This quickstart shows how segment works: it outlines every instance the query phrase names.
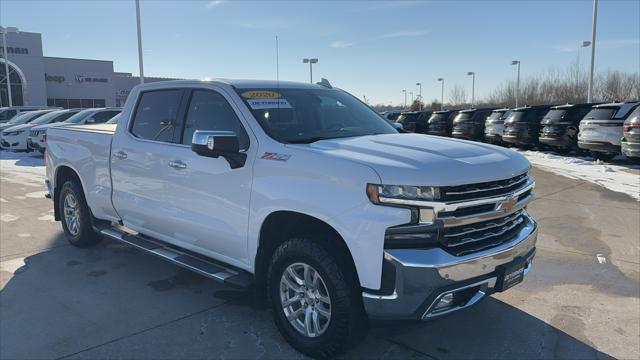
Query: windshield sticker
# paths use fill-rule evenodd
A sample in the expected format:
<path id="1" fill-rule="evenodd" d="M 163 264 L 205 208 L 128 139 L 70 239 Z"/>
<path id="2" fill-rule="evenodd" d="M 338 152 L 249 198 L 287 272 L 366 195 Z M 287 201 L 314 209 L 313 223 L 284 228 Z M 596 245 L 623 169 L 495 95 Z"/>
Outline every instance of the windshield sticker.
<path id="1" fill-rule="evenodd" d="M 270 91 L 245 91 L 247 92 L 243 92 L 241 96 L 246 99 L 276 99 L 281 97 L 281 96 L 278 92 Z"/>
<path id="2" fill-rule="evenodd" d="M 288 103 L 286 99 L 281 98 L 279 99 L 251 99 L 246 101 L 253 110 L 267 109 L 284 108 L 291 108 L 290 104 Z"/>

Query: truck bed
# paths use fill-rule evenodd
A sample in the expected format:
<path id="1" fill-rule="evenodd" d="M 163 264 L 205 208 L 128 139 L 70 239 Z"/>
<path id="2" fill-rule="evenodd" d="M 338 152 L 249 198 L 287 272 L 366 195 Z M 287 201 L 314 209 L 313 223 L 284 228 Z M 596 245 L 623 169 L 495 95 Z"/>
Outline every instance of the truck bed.
<path id="1" fill-rule="evenodd" d="M 51 171 L 59 166 L 66 166 L 74 170 L 80 175 L 87 202 L 93 213 L 97 218 L 115 221 L 119 220 L 111 202 L 111 190 L 110 163 L 111 141 L 118 124 L 89 124 L 87 125 L 66 125 L 49 128 L 47 132 L 47 150 L 46 154 L 47 172 Z M 55 179 L 55 174 L 48 174 L 48 179 Z M 63 184 L 51 184 L 58 187 Z"/>

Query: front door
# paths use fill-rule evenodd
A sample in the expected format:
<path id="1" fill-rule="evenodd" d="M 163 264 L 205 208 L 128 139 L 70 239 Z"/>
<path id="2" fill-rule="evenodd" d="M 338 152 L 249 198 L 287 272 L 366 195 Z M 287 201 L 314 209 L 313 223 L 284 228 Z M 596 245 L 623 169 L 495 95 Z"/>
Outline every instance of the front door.
<path id="1" fill-rule="evenodd" d="M 171 160 L 173 165 L 166 168 L 167 172 L 166 180 L 168 189 L 164 212 L 172 214 L 163 220 L 172 231 L 170 236 L 178 241 L 190 243 L 201 252 L 224 261 L 238 265 L 248 262 L 247 253 L 247 234 L 252 177 L 252 169 L 257 143 L 251 144 L 248 134 L 235 109 L 222 92 L 209 89 L 193 89 L 185 96 L 186 102 L 182 133 L 180 142 L 183 146 L 174 149 Z M 190 149 L 193 133 L 197 130 L 231 131 L 237 134 L 242 151 L 246 151 L 248 156 L 243 167 L 232 169 L 224 157 L 214 158 L 198 155 Z"/>

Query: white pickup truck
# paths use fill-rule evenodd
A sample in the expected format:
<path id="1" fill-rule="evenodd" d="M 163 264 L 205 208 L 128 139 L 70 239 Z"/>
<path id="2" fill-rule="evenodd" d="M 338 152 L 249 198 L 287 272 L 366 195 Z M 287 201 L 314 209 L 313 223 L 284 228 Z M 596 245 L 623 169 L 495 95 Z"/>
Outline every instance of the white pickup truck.
<path id="1" fill-rule="evenodd" d="M 131 92 L 117 124 L 74 125 L 51 128 L 47 134 L 47 184 L 66 237 L 74 246 L 91 246 L 107 236 L 231 286 L 250 289 L 271 304 L 276 325 L 291 346 L 314 357 L 332 357 L 353 344 L 365 333 L 369 318 L 427 320 L 471 306 L 494 291 L 504 291 L 520 282 L 531 268 L 538 227 L 525 208 L 533 197 L 534 179 L 529 175 L 530 162 L 514 151 L 485 144 L 418 134 L 402 134 L 365 104 L 324 80 L 319 84 L 267 81 L 173 81 L 139 85 Z"/>

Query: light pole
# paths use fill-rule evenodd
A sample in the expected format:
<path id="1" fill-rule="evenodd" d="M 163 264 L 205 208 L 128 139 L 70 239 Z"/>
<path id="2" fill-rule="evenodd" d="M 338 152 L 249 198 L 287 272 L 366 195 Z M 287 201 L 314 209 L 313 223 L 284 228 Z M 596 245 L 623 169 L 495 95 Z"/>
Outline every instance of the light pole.
<path id="1" fill-rule="evenodd" d="M 310 83 L 313 83 L 313 77 L 312 66 L 313 64 L 318 62 L 318 59 L 316 58 L 304 58 L 303 61 L 303 63 L 309 63 L 310 69 Z"/>
<path id="2" fill-rule="evenodd" d="M 513 60 L 512 63 L 512 65 L 517 65 L 517 80 L 516 87 L 515 106 L 517 109 L 518 105 L 519 92 L 520 80 L 520 61 L 518 60 Z"/>
<path id="3" fill-rule="evenodd" d="M 588 86 L 588 91 L 587 102 L 590 103 L 592 102 L 593 85 L 594 67 L 595 56 L 596 36 L 597 12 L 598 4 L 598 0 L 593 0 L 593 8 L 592 31 L 591 49 L 590 68 L 590 72 Z"/>
<path id="4" fill-rule="evenodd" d="M 404 94 L 404 107 L 402 108 L 406 109 L 407 95 L 407 90 L 403 89 L 402 91 Z"/>
<path id="5" fill-rule="evenodd" d="M 411 101 L 411 105 L 413 105 L 414 99 L 414 94 L 413 92 L 409 92 L 410 94 Z"/>
<path id="6" fill-rule="evenodd" d="M 582 41 L 578 48 L 578 59 L 576 75 L 576 91 L 580 90 L 579 89 L 579 83 L 581 72 L 581 66 L 582 48 L 588 47 L 592 44 L 591 43 L 590 41 Z"/>
<path id="7" fill-rule="evenodd" d="M 444 78 L 438 78 L 437 81 L 441 82 L 441 110 L 444 110 Z"/>
<path id="8" fill-rule="evenodd" d="M 0 31 L 2 35 L 3 41 L 3 54 L 5 65 L 5 77 L 7 85 L 8 103 L 9 107 L 13 106 L 12 101 L 12 95 L 11 91 L 10 78 L 8 62 L 7 46 L 6 33 L 19 33 L 18 28 L 14 27 L 0 27 Z"/>
<path id="9" fill-rule="evenodd" d="M 474 103 L 474 99 L 475 81 L 475 72 L 467 72 L 468 77 L 469 76 L 472 76 L 472 88 L 471 107 L 473 108 Z"/>
<path id="10" fill-rule="evenodd" d="M 419 82 L 415 84 L 418 86 L 419 86 L 419 97 L 418 97 L 420 101 L 419 106 L 420 111 L 422 111 L 422 105 L 423 107 L 422 100 L 422 84 Z"/>
<path id="11" fill-rule="evenodd" d="M 139 0 L 136 0 L 135 5 L 136 3 L 136 15 L 137 37 L 138 49 L 140 80 L 140 84 L 144 83 L 143 57 L 142 46 L 141 30 L 140 13 L 140 5 Z"/>

